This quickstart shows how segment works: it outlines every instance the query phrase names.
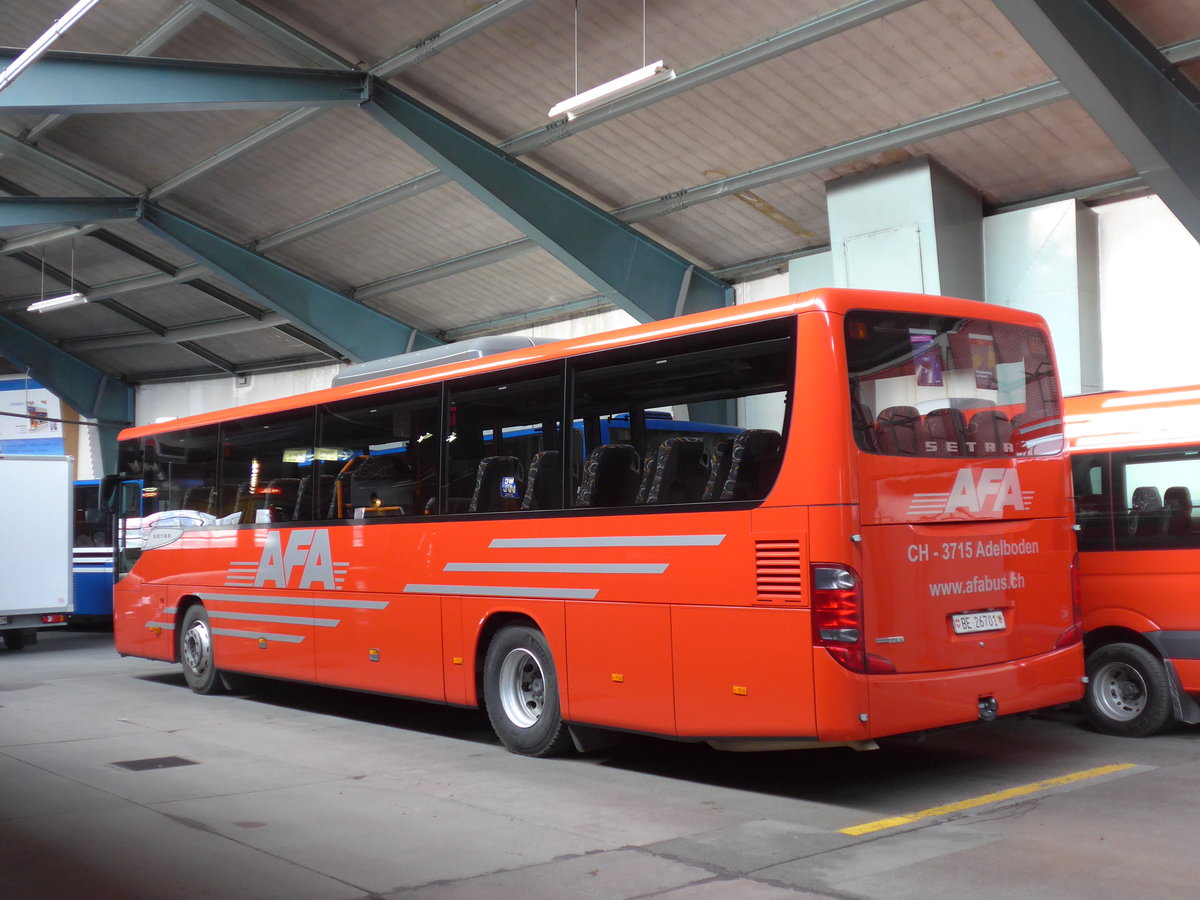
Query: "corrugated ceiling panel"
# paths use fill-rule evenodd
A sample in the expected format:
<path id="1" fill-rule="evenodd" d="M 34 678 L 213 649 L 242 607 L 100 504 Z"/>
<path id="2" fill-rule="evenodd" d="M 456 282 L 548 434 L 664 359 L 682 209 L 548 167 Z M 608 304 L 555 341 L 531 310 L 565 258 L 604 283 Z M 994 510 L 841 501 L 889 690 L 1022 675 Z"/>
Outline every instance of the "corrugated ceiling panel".
<path id="1" fill-rule="evenodd" d="M 85 147 L 89 163 L 84 167 L 91 171 L 98 165 L 120 174 L 129 182 L 148 188 L 153 187 L 180 173 L 255 130 L 277 119 L 282 113 L 278 110 L 240 110 L 177 113 L 82 115 L 73 116 L 49 133 L 44 144 L 50 152 Z"/>
<path id="2" fill-rule="evenodd" d="M 545 0 L 515 13 L 498 26 L 446 50 L 399 80 L 429 97 L 438 99 L 452 109 L 464 109 L 479 117 L 501 140 L 547 122 L 546 111 L 557 102 L 576 93 L 574 4 L 565 0 Z M 593 87 L 659 58 L 683 70 L 844 5 L 832 2 L 756 0 L 752 7 L 713 0 L 680 0 L 671 4 L 647 4 L 646 55 L 643 51 L 642 4 L 634 0 L 607 0 L 603 3 L 579 3 L 578 52 L 579 91 Z"/>
<path id="3" fill-rule="evenodd" d="M 291 132 L 275 138 L 208 173 L 172 194 L 172 200 L 203 216 L 240 241 L 260 239 L 431 170 L 426 161 L 374 122 L 368 115 L 356 109 L 330 109 L 310 118 Z"/>
<path id="4" fill-rule="evenodd" d="M 371 304 L 393 316 L 431 334 L 469 324 L 570 302 L 594 293 L 590 286 L 542 251 L 536 251 L 484 268 L 473 270 L 372 300 Z"/>
<path id="5" fill-rule="evenodd" d="M 78 353 L 79 357 L 95 367 L 134 382 L 145 373 L 159 373 L 164 371 L 195 368 L 210 365 L 197 356 L 174 344 L 160 343 L 132 348 L 84 351 Z"/>
<path id="6" fill-rule="evenodd" d="M 319 36 L 322 44 L 353 62 L 361 60 L 369 67 L 471 15 L 488 4 L 472 0 L 441 0 L 437 3 L 389 0 L 358 0 L 349 9 L 334 3 L 316 3 L 307 0 L 268 0 L 257 4 L 259 8 L 309 36 Z"/>
<path id="7" fill-rule="evenodd" d="M 239 315 L 238 311 L 226 304 L 188 285 L 176 284 L 163 286 L 152 291 L 143 291 L 119 296 L 115 299 L 132 310 L 145 316 L 166 328 L 171 328 Z"/>
<path id="8" fill-rule="evenodd" d="M 928 152 L 981 189 L 989 203 L 1003 204 L 1105 182 L 1135 174 L 1128 163 L 1079 105 L 1072 101 L 1064 102 L 925 142 L 915 148 L 922 152 Z"/>
<path id="9" fill-rule="evenodd" d="M 522 235 L 455 184 L 447 184 L 343 225 L 271 252 L 272 257 L 309 274 L 336 289 L 345 290 L 517 238 Z"/>
<path id="10" fill-rule="evenodd" d="M 257 360 L 311 355 L 316 352 L 310 345 L 291 337 L 275 328 L 266 328 L 197 341 L 200 347 L 236 365 L 252 363 Z"/>
<path id="11" fill-rule="evenodd" d="M 978 65 L 991 51 L 971 38 L 952 48 L 941 37 L 953 29 L 933 4 L 920 4 L 849 32 L 697 89 L 552 145 L 536 154 L 574 181 L 595 185 L 624 205 L 779 161 L 1046 80 L 1053 77 L 1027 49 L 1018 80 L 1010 69 Z M 984 31 L 1003 25 L 980 15 L 970 19 Z M 863 76 L 864 58 L 881 64 Z M 893 86 L 884 94 L 887 78 Z"/>

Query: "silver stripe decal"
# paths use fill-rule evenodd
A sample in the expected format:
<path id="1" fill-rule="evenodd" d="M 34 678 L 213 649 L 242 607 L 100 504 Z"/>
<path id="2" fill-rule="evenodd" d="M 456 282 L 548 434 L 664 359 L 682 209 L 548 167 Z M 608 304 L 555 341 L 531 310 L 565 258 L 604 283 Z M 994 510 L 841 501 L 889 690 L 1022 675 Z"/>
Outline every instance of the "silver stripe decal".
<path id="1" fill-rule="evenodd" d="M 147 623 L 146 627 L 149 629 L 157 628 L 165 630 L 175 630 L 175 623 L 152 622 Z"/>
<path id="2" fill-rule="evenodd" d="M 445 564 L 444 571 L 479 572 L 545 573 L 560 574 L 662 574 L 669 566 L 665 563 L 630 564 L 580 563 L 487 563 L 453 562 Z"/>
<path id="3" fill-rule="evenodd" d="M 465 595 L 472 596 L 491 596 L 548 599 L 592 599 L 598 594 L 598 589 L 514 587 L 479 585 L 457 585 L 409 584 L 404 587 L 404 593 Z"/>
<path id="4" fill-rule="evenodd" d="M 73 573 L 79 574 L 96 573 L 104 573 L 111 574 L 114 569 L 110 566 L 83 566 L 77 565 L 72 568 Z"/>
<path id="5" fill-rule="evenodd" d="M 622 536 L 543 538 L 497 538 L 492 540 L 488 547 L 495 549 L 600 548 L 605 547 L 656 547 L 679 546 L 719 546 L 727 535 L 721 534 L 700 534 L 698 535 L 642 535 Z"/>
<path id="6" fill-rule="evenodd" d="M 304 641 L 304 636 L 298 635 L 287 635 L 271 633 L 261 633 L 219 628 L 212 628 L 213 635 L 246 638 L 253 640 L 264 640 L 277 642 L 297 644 Z"/>
<path id="7" fill-rule="evenodd" d="M 267 622 L 271 623 L 305 625 L 319 627 L 336 627 L 341 620 L 335 619 L 321 619 L 306 617 L 261 614 L 253 613 L 238 613 L 214 611 L 209 613 L 210 619 L 224 619 Z"/>
<path id="8" fill-rule="evenodd" d="M 178 611 L 176 607 L 171 607 L 169 608 L 164 608 L 162 611 L 164 614 L 173 615 Z"/>
<path id="9" fill-rule="evenodd" d="M 251 595 L 224 594 L 198 594 L 203 601 L 225 601 L 229 602 L 286 605 L 308 605 L 316 607 L 333 607 L 337 608 L 382 610 L 388 607 L 389 601 L 337 599 L 312 599 L 304 597 L 259 596 Z"/>

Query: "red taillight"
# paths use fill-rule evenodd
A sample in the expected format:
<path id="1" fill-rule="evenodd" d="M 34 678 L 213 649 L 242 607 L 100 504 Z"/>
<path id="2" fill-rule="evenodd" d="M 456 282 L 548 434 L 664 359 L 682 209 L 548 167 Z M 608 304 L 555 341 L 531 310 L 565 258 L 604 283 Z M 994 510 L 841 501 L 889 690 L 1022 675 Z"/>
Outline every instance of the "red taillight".
<path id="1" fill-rule="evenodd" d="M 1072 606 L 1073 624 L 1059 636 L 1055 643 L 1055 649 L 1061 649 L 1072 645 L 1081 641 L 1083 637 L 1082 616 L 1082 604 L 1078 552 L 1073 557 L 1070 569 L 1071 575 Z"/>
<path id="2" fill-rule="evenodd" d="M 66 622 L 66 616 L 63 614 L 50 614 L 46 615 L 42 615 L 41 620 L 42 624 L 60 624 Z"/>
<path id="3" fill-rule="evenodd" d="M 862 618 L 862 598 L 860 581 L 854 570 L 846 566 L 831 564 L 812 564 L 812 615 L 814 643 L 824 648 L 843 667 L 859 673 L 894 673 L 897 669 L 890 660 L 866 652 Z"/>

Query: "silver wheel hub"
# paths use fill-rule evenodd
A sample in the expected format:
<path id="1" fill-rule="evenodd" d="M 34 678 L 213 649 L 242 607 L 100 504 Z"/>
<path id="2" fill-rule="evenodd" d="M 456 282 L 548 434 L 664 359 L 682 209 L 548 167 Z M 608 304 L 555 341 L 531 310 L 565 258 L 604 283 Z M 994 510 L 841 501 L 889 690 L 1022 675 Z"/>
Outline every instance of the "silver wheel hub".
<path id="1" fill-rule="evenodd" d="M 181 654 L 185 665 L 198 676 L 203 676 L 211 666 L 212 658 L 211 636 L 207 624 L 202 621 L 195 621 L 184 634 L 181 643 Z"/>
<path id="2" fill-rule="evenodd" d="M 545 701 L 545 678 L 540 663 L 531 652 L 522 647 L 510 651 L 501 663 L 498 682 L 500 702 L 505 715 L 514 725 L 525 729 L 534 726 L 541 716 Z"/>
<path id="3" fill-rule="evenodd" d="M 1102 666 L 1092 677 L 1095 687 L 1094 697 L 1100 709 L 1108 718 L 1119 721 L 1129 721 L 1138 717 L 1146 707 L 1148 691 L 1147 686 L 1140 672 L 1127 664 L 1120 662 L 1110 662 Z"/>

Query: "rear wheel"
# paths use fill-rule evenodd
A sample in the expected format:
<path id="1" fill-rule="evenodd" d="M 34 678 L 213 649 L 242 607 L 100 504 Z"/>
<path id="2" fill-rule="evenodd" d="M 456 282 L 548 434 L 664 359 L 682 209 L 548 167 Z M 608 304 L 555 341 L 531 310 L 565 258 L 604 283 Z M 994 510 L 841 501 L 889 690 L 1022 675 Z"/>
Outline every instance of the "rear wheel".
<path id="1" fill-rule="evenodd" d="M 5 646 L 8 650 L 13 651 L 23 649 L 27 644 L 25 632 L 16 629 L 3 631 L 3 638 Z"/>
<path id="2" fill-rule="evenodd" d="M 1088 656 L 1086 667 L 1089 681 L 1084 700 L 1085 711 L 1090 722 L 1099 731 L 1117 736 L 1140 737 L 1151 735 L 1163 729 L 1172 719 L 1170 688 L 1163 662 L 1143 647 L 1134 644 L 1117 643 L 1099 647 Z"/>
<path id="3" fill-rule="evenodd" d="M 219 693 L 225 688 L 215 666 L 211 631 L 206 610 L 202 605 L 196 604 L 188 608 L 184 616 L 180 635 L 179 656 L 185 678 L 192 691 L 201 694 Z"/>
<path id="4" fill-rule="evenodd" d="M 488 715 L 494 730 L 506 748 L 512 752 L 535 757 L 554 755 L 564 752 L 570 746 L 570 736 L 561 716 L 557 679 L 553 658 L 542 633 L 529 626 L 507 626 L 497 633 L 488 648 L 484 668 L 484 693 Z"/>

